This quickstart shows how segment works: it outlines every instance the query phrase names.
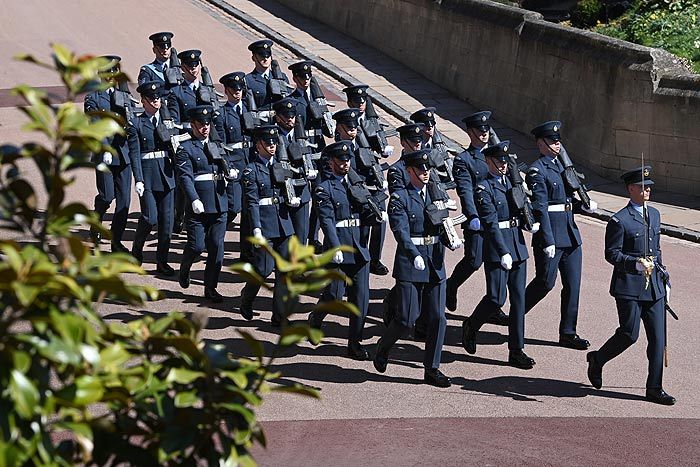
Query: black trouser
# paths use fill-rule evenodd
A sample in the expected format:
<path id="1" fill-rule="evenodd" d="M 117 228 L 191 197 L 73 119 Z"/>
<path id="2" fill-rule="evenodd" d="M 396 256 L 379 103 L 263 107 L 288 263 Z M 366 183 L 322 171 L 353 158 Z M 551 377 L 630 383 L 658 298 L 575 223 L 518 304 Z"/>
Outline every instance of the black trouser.
<path id="1" fill-rule="evenodd" d="M 141 213 L 136 230 L 132 251 L 142 254 L 143 248 L 148 234 L 156 227 L 158 231 L 157 260 L 159 264 L 168 262 L 168 255 L 171 243 L 173 219 L 173 208 L 174 190 L 169 189 L 166 191 L 156 191 L 146 190 L 140 199 Z"/>
<path id="2" fill-rule="evenodd" d="M 204 276 L 204 285 L 208 288 L 217 288 L 219 276 L 222 266 L 224 251 L 224 239 L 226 231 L 226 224 L 227 212 L 195 214 L 189 211 L 187 218 L 187 242 L 183 252 L 181 271 L 188 271 L 193 263 L 198 260 L 200 255 L 206 247 L 207 253 L 207 258 Z"/>
<path id="3" fill-rule="evenodd" d="M 94 209 L 101 221 L 113 201 L 116 201 L 114 213 L 110 229 L 112 233 L 112 243 L 121 243 L 127 222 L 131 198 L 131 185 L 132 177 L 130 165 L 108 165 L 109 172 L 96 171 L 96 184 L 98 192 L 94 199 Z"/>
<path id="4" fill-rule="evenodd" d="M 286 285 L 282 279 L 282 275 L 276 272 L 273 292 L 272 307 L 272 314 L 274 320 L 282 321 L 286 317 L 284 300 L 287 293 Z M 250 262 L 261 277 L 266 278 L 271 274 L 275 267 L 274 259 L 264 248 L 253 248 L 251 252 Z M 251 306 L 257 295 L 262 285 L 247 282 L 241 293 L 241 298 L 242 304 Z M 278 252 L 284 258 L 288 258 L 288 247 L 289 237 L 280 237 L 276 238 L 267 239 L 274 251 Z"/>

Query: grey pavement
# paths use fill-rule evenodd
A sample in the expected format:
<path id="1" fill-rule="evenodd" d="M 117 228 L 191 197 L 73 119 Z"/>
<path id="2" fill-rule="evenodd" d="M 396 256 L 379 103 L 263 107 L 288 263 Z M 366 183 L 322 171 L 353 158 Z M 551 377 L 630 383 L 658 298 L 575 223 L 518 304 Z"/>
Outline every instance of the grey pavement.
<path id="1" fill-rule="evenodd" d="M 585 353 L 557 347 L 559 286 L 526 319 L 526 350 L 538 363 L 531 372 L 507 367 L 506 329 L 486 324 L 479 336 L 477 355 L 467 355 L 459 344 L 460 324 L 484 294 L 483 274 L 477 272 L 460 290 L 458 312 L 449 313 L 442 368 L 456 383 L 448 390 L 422 385 L 422 343 L 404 339 L 393 349 L 387 373 L 378 375 L 370 362 L 356 362 L 345 357 L 346 320 L 329 317 L 323 342 L 317 348 L 305 343 L 282 353 L 275 366 L 283 375 L 281 382 L 298 381 L 321 389 L 321 400 L 272 393 L 257 413 L 269 428 L 271 451 L 259 454 L 265 465 L 300 465 L 289 461 L 294 453 L 304 452 L 310 465 L 328 465 L 328 452 L 356 452 L 377 463 L 412 465 L 442 458 L 444 465 L 495 463 L 549 464 L 633 463 L 629 448 L 617 443 L 616 435 L 634 438 L 644 464 L 658 464 L 657 450 L 685 449 L 690 457 L 666 456 L 671 464 L 691 463 L 698 457 L 689 447 L 700 441 L 700 397 L 696 391 L 700 369 L 700 322 L 695 295 L 700 244 L 663 236 L 664 259 L 674 280 L 673 304 L 682 321 L 669 323 L 670 367 L 665 370 L 665 388 L 680 401 L 675 407 L 660 407 L 642 400 L 646 375 L 645 338 L 605 368 L 603 390 L 595 390 L 587 383 Z M 120 12 L 139 12 L 105 17 L 104 3 L 87 0 L 66 0 L 49 6 L 41 0 L 25 0 L 21 3 L 0 1 L 6 12 L 0 31 L 0 59 L 6 64 L 0 72 L 4 89 L 20 81 L 47 88 L 58 84 L 50 75 L 29 66 L 8 61 L 16 52 L 32 52 L 46 57 L 48 41 L 61 41 L 75 50 L 93 53 L 117 53 L 123 56 L 126 70 L 134 78 L 140 64 L 151 60 L 147 35 L 158 30 L 172 30 L 177 49 L 200 48 L 215 78 L 228 71 L 252 69 L 247 43 L 262 36 L 258 31 L 202 0 L 140 2 L 129 0 L 120 3 Z M 381 90 L 407 112 L 426 105 L 437 105 L 442 119 L 438 126 L 456 141 L 466 146 L 467 138 L 456 123 L 473 108 L 359 43 L 294 14 L 271 2 L 230 1 L 236 8 L 266 24 L 354 78 Z M 254 321 L 244 321 L 238 312 L 241 280 L 225 270 L 219 291 L 227 297 L 221 305 L 202 300 L 203 262 L 193 268 L 193 286 L 183 291 L 175 281 L 154 276 L 155 240 L 147 241 L 145 275 L 133 279 L 163 289 L 166 299 L 137 308 L 105 303 L 99 311 L 109 319 L 129 320 L 146 313 L 160 314 L 172 310 L 207 313 L 209 321 L 203 337 L 228 345 L 234 354 L 246 355 L 247 349 L 237 330 L 241 328 L 270 343 L 277 335 L 270 326 L 271 294 L 261 292 Z M 578 221 L 584 241 L 584 274 L 578 332 L 597 348 L 613 333 L 617 323 L 614 301 L 608 294 L 611 267 L 603 258 L 604 221 L 580 216 Z M 366 343 L 372 351 L 381 331 L 381 299 L 394 282 L 390 277 L 371 276 L 371 309 L 365 332 Z M 655 203 L 666 221 L 694 228 L 698 205 L 687 201 L 672 204 Z M 20 130 L 21 120 L 18 111 L 5 106 L 0 109 L 0 142 L 18 142 L 28 139 Z M 558 429 L 576 439 L 578 429 L 586 434 L 570 458 L 557 459 L 547 443 Z M 615 182 L 601 180 L 594 195 L 601 205 L 615 211 L 624 204 Z M 93 173 L 84 170 L 68 194 L 71 199 L 90 200 L 95 194 Z M 328 73 L 317 73 L 330 99 L 342 108 L 341 89 L 347 84 Z M 533 153 L 529 137 L 500 127 L 500 134 L 515 141 L 524 157 Z M 238 259 L 238 230 L 227 232 L 226 265 Z M 274 52 L 285 70 L 299 55 L 277 45 Z M 126 239 L 129 246 L 139 209 L 134 193 Z M 180 236 L 173 241 L 171 264 L 177 267 L 186 237 Z M 389 233 L 382 257 L 391 266 L 396 244 Z M 600 462 L 580 462 L 575 459 L 596 459 L 595 439 L 608 437 L 602 442 Z M 447 268 L 450 273 L 463 253 L 448 253 Z M 502 446 L 489 437 L 511 446 L 499 456 L 484 454 Z M 392 125 L 400 124 L 400 114 L 384 112 L 383 117 Z M 317 298 L 304 296 L 303 305 L 311 308 Z M 566 450 L 564 436 L 553 443 Z M 408 85 L 419 101 L 404 93 Z M 336 465 L 359 464 L 351 458 Z M 171 13 L 169 19 L 159 13 L 167 7 Z M 459 457 L 459 453 L 474 451 L 471 457 Z M 292 318 L 303 322 L 305 313 Z M 384 441 L 368 443 L 367 438 Z"/>

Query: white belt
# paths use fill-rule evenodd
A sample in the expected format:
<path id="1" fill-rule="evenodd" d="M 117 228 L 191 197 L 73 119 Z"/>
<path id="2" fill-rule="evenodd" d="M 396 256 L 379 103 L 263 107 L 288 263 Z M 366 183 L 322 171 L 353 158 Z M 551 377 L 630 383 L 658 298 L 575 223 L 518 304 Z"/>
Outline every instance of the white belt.
<path id="1" fill-rule="evenodd" d="M 500 221 L 499 220 L 498 227 L 501 229 L 505 229 L 513 227 L 518 227 L 520 222 L 516 219 L 510 219 L 512 220 Z"/>
<path id="2" fill-rule="evenodd" d="M 151 159 L 155 159 L 164 158 L 168 155 L 166 151 L 152 151 L 154 152 L 149 152 L 141 154 L 141 158 L 142 160 Z"/>
<path id="3" fill-rule="evenodd" d="M 426 237 L 411 237 L 411 242 L 415 245 L 429 245 L 436 244 L 440 241 L 438 236 L 428 236 Z"/>
<path id="4" fill-rule="evenodd" d="M 571 210 L 571 206 L 570 202 L 565 204 L 557 204 L 549 205 L 547 209 L 550 212 L 563 212 Z"/>
<path id="5" fill-rule="evenodd" d="M 223 180 L 225 176 L 218 174 L 209 173 L 207 174 L 203 174 L 195 176 L 194 179 L 196 182 L 201 181 L 212 181 Z"/>
<path id="6" fill-rule="evenodd" d="M 270 206 L 279 203 L 279 199 L 276 197 L 269 197 L 265 198 L 261 198 L 257 203 L 261 206 Z"/>
<path id="7" fill-rule="evenodd" d="M 322 130 L 318 129 L 310 129 L 306 131 L 307 136 L 319 136 L 323 135 L 323 134 Z"/>
<path id="8" fill-rule="evenodd" d="M 336 224 L 337 229 L 338 228 L 351 227 L 360 227 L 361 223 L 360 219 L 345 219 L 340 221 L 339 220 Z"/>

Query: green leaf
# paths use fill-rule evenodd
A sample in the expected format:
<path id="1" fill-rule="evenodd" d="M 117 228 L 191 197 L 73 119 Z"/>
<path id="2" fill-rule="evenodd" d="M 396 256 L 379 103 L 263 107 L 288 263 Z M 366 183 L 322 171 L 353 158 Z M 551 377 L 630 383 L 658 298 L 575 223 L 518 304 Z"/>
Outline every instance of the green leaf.
<path id="1" fill-rule="evenodd" d="M 268 291 L 273 289 L 266 283 L 264 278 L 258 274 L 253 266 L 249 263 L 237 263 L 230 266 L 230 270 L 235 273 L 241 276 L 246 282 L 258 285 L 267 289 Z"/>
<path id="2" fill-rule="evenodd" d="M 221 371 L 221 375 L 227 377 L 232 380 L 237 387 L 241 388 L 245 388 L 248 383 L 248 378 L 244 370 L 240 370 L 238 371 Z"/>
<path id="3" fill-rule="evenodd" d="M 32 381 L 27 378 L 24 374 L 14 368 L 10 375 L 10 396 L 14 402 L 17 413 L 24 419 L 31 419 L 39 399 L 39 392 Z"/>
<path id="4" fill-rule="evenodd" d="M 315 307 L 315 311 L 321 312 L 329 314 L 341 315 L 354 314 L 359 316 L 359 309 L 353 304 L 349 302 L 344 301 L 334 300 L 335 301 L 321 302 Z"/>
<path id="5" fill-rule="evenodd" d="M 28 372 L 31 366 L 31 358 L 28 353 L 23 351 L 16 350 L 12 352 L 13 364 L 16 370 L 24 374 Z"/>
<path id="6" fill-rule="evenodd" d="M 315 346 L 323 339 L 323 333 L 321 330 L 312 328 L 307 325 L 297 325 L 295 326 L 291 326 L 284 328 L 279 340 L 279 345 L 283 346 L 287 346 L 295 344 L 305 339 L 309 339 Z"/>
<path id="7" fill-rule="evenodd" d="M 75 385 L 76 389 L 75 396 L 73 402 L 78 405 L 87 405 L 98 401 L 101 399 L 104 392 L 104 388 L 99 377 L 87 375 L 83 375 L 76 379 Z"/>
<path id="8" fill-rule="evenodd" d="M 176 382 L 180 384 L 188 384 L 198 379 L 206 376 L 204 372 L 190 370 L 186 368 L 172 368 L 168 374 L 166 381 L 169 382 Z"/>
<path id="9" fill-rule="evenodd" d="M 253 353 L 253 355 L 260 359 L 264 356 L 264 347 L 262 343 L 254 337 L 249 332 L 245 331 L 239 329 L 238 332 L 244 339 L 250 348 Z"/>
<path id="10" fill-rule="evenodd" d="M 277 392 L 283 392 L 297 394 L 310 397 L 317 399 L 320 399 L 320 392 L 316 389 L 309 386 L 304 385 L 296 383 L 291 386 L 273 386 L 270 390 Z"/>
<path id="11" fill-rule="evenodd" d="M 176 394 L 174 401 L 176 407 L 181 408 L 193 407 L 201 401 L 200 397 L 198 395 L 197 391 L 187 391 L 185 392 L 180 392 Z"/>

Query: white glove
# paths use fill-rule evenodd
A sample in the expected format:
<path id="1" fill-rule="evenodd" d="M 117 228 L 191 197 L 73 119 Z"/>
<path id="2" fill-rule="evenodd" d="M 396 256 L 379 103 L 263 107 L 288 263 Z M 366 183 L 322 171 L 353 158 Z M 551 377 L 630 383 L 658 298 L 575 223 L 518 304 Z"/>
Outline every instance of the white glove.
<path id="1" fill-rule="evenodd" d="M 444 202 L 446 209 L 451 210 L 456 210 L 457 208 L 457 204 L 454 200 L 450 199 Z"/>
<path id="2" fill-rule="evenodd" d="M 386 211 L 382 211 L 382 222 L 387 222 L 389 219 L 388 213 Z"/>
<path id="3" fill-rule="evenodd" d="M 295 208 L 300 206 L 301 202 L 301 201 L 300 197 L 292 197 L 290 201 L 289 202 L 289 206 Z"/>
<path id="4" fill-rule="evenodd" d="M 550 245 L 546 247 L 545 246 L 544 251 L 545 253 L 548 258 L 551 259 L 555 257 L 556 253 L 556 249 L 555 245 Z"/>
<path id="5" fill-rule="evenodd" d="M 654 264 L 653 262 L 643 257 L 640 257 L 635 264 L 635 267 L 637 271 L 642 272 L 647 271 L 651 272 L 653 268 Z"/>
<path id="6" fill-rule="evenodd" d="M 103 155 L 103 162 L 108 165 L 111 165 L 113 161 L 113 155 L 109 152 L 104 152 Z"/>
<path id="7" fill-rule="evenodd" d="M 598 208 L 597 202 L 591 199 L 590 202 L 590 208 L 586 208 L 585 206 L 582 206 L 582 210 L 585 212 L 590 213 L 594 213 Z"/>
<path id="8" fill-rule="evenodd" d="M 671 291 L 671 287 L 667 285 L 665 286 L 666 292 L 666 302 L 669 303 L 670 301 Z"/>
<path id="9" fill-rule="evenodd" d="M 262 231 L 260 228 L 254 228 L 253 231 L 253 237 L 254 237 L 259 240 L 264 241 L 266 241 L 265 237 L 263 236 Z M 259 245 L 255 245 L 255 248 L 259 248 L 260 247 Z"/>
<path id="10" fill-rule="evenodd" d="M 510 254 L 506 254 L 501 257 L 500 263 L 501 265 L 504 269 L 509 270 L 512 268 L 512 258 Z"/>
<path id="11" fill-rule="evenodd" d="M 477 231 L 481 229 L 481 225 L 480 220 L 477 216 L 476 218 L 471 219 L 469 223 L 469 230 Z"/>
<path id="12" fill-rule="evenodd" d="M 530 230 L 531 233 L 533 234 L 537 233 L 540 229 L 540 223 L 538 222 L 534 222 Z"/>
<path id="13" fill-rule="evenodd" d="M 309 180 L 313 180 L 317 178 L 318 174 L 318 170 L 314 169 L 310 169 L 307 175 L 307 179 Z"/>
<path id="14" fill-rule="evenodd" d="M 422 257 L 423 256 L 415 256 L 413 264 L 415 269 L 421 271 L 425 270 L 425 263 Z"/>
<path id="15" fill-rule="evenodd" d="M 235 168 L 230 168 L 229 171 L 229 177 L 234 178 L 234 179 L 238 178 L 239 170 Z"/>
<path id="16" fill-rule="evenodd" d="M 145 187 L 143 182 L 140 181 L 135 183 L 135 190 L 138 196 L 141 197 L 142 197 L 145 191 Z"/>
<path id="17" fill-rule="evenodd" d="M 192 207 L 194 214 L 200 214 L 204 212 L 204 206 L 201 200 L 197 199 L 192 202 Z"/>
<path id="18" fill-rule="evenodd" d="M 334 256 L 333 258 L 333 262 L 337 264 L 339 264 L 343 263 L 344 259 L 344 256 L 342 251 L 337 251 Z"/>
<path id="19" fill-rule="evenodd" d="M 394 146 L 388 145 L 384 147 L 383 154 L 385 157 L 389 157 L 393 155 L 394 150 Z"/>

